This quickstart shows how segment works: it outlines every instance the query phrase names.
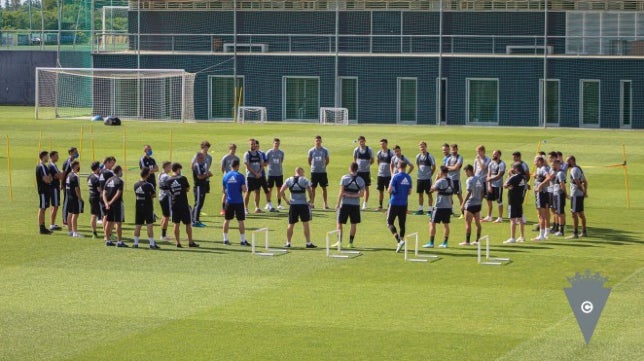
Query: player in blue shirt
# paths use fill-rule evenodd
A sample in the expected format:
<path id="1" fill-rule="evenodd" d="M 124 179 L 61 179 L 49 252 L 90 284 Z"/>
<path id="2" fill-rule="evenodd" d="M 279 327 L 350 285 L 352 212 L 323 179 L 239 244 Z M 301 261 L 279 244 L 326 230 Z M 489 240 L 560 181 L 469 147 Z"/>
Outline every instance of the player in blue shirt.
<path id="1" fill-rule="evenodd" d="M 225 220 L 223 224 L 223 236 L 225 245 L 230 245 L 228 234 L 230 220 L 236 218 L 238 222 L 241 241 L 241 246 L 250 246 L 245 237 L 245 227 L 244 223 L 245 219 L 245 213 L 244 198 L 243 194 L 247 192 L 246 181 L 244 175 L 240 174 L 239 171 L 240 161 L 236 159 L 231 162 L 232 170 L 223 177 L 222 182 L 226 196 L 225 213 Z"/>
<path id="2" fill-rule="evenodd" d="M 412 189 L 412 179 L 406 172 L 407 163 L 404 161 L 397 162 L 397 173 L 392 178 L 387 191 L 390 195 L 389 206 L 387 212 L 387 225 L 397 243 L 396 252 L 400 252 L 405 243 L 404 239 L 408 201 L 408 197 L 411 193 Z M 399 231 L 398 232 L 393 222 L 398 218 Z"/>

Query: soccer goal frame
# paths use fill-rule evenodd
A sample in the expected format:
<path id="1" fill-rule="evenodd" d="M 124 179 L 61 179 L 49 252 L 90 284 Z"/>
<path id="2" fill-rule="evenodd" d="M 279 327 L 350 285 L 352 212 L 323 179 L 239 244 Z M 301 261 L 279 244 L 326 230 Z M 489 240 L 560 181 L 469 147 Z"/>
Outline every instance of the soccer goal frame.
<path id="1" fill-rule="evenodd" d="M 239 106 L 237 109 L 237 120 L 239 124 L 243 124 L 247 122 L 254 122 L 262 124 L 267 121 L 267 111 L 266 107 L 256 106 Z M 248 116 L 253 115 L 253 118 Z"/>
<path id="2" fill-rule="evenodd" d="M 326 124 L 349 125 L 349 112 L 347 108 L 335 107 L 321 107 L 319 113 L 319 118 L 320 124 Z"/>
<path id="3" fill-rule="evenodd" d="M 38 67 L 35 72 L 35 119 L 54 119 L 59 118 L 76 119 L 88 119 L 96 115 L 118 117 L 123 120 L 139 120 L 186 121 L 194 119 L 194 85 L 196 74 L 187 72 L 182 69 L 135 69 L 113 68 L 56 68 Z"/>

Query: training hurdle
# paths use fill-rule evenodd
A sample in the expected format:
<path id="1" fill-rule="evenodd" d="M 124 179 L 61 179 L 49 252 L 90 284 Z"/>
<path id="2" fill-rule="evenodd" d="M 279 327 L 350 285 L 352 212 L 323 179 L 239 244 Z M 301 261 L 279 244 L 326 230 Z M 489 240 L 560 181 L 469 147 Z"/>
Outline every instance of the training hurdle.
<path id="1" fill-rule="evenodd" d="M 477 249 L 477 259 L 479 264 L 484 265 L 502 265 L 507 264 L 511 262 L 510 258 L 506 258 L 490 257 L 490 240 L 488 235 L 482 237 L 478 240 Z M 485 240 L 485 258 L 483 261 L 482 256 L 481 245 Z"/>
<path id="2" fill-rule="evenodd" d="M 280 249 L 270 248 L 269 241 L 269 229 L 265 227 L 255 230 L 251 232 L 251 251 L 253 255 L 262 256 L 270 256 L 283 255 L 289 252 L 285 249 Z M 257 235 L 264 232 L 264 247 L 263 251 L 259 252 L 258 253 L 256 243 Z"/>
<path id="3" fill-rule="evenodd" d="M 436 261 L 440 259 L 440 257 L 436 255 L 423 254 L 419 254 L 419 237 L 417 232 L 406 235 L 404 238 L 404 260 L 411 262 L 432 262 Z M 408 244 L 411 237 L 414 237 L 414 258 L 410 258 L 408 255 Z"/>
<path id="4" fill-rule="evenodd" d="M 350 258 L 354 258 L 360 256 L 362 253 L 358 251 L 342 250 L 341 245 L 341 239 L 339 230 L 333 230 L 326 233 L 326 256 L 332 258 L 341 258 L 345 259 Z M 337 249 L 335 253 L 332 254 L 330 244 L 331 238 L 334 234 L 337 241 Z"/>

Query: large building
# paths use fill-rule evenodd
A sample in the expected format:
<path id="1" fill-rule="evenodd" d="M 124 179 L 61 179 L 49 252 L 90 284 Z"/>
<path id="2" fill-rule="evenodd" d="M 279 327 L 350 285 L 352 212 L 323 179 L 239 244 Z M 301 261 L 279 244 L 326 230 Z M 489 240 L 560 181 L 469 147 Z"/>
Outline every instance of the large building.
<path id="1" fill-rule="evenodd" d="M 267 107 L 269 121 L 317 121 L 319 107 L 346 107 L 352 122 L 371 123 L 544 126 L 583 127 L 622 128 L 644 128 L 644 1 L 637 0 L 313 0 L 152 0 L 131 3 L 128 14 L 129 35 L 126 49 L 116 50 L 104 43 L 93 56 L 94 67 L 117 68 L 175 68 L 197 73 L 194 90 L 195 117 L 200 120 L 231 119 L 236 85 L 243 89 L 242 105 Z"/>

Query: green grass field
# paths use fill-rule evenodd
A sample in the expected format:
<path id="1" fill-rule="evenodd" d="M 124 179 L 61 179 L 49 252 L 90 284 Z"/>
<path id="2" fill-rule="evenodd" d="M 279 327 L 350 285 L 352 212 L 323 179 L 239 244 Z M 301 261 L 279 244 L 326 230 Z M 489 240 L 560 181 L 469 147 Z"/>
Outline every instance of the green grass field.
<path id="1" fill-rule="evenodd" d="M 644 150 L 641 131 L 480 127 L 388 126 L 364 125 L 347 127 L 292 124 L 241 125 L 223 124 L 126 123 L 123 127 L 107 127 L 87 121 L 33 121 L 33 107 L 0 107 L 0 238 L 0 360 L 561 360 L 642 360 L 644 325 L 644 254 L 641 222 L 644 217 Z M 188 164 L 203 138 L 213 143 L 213 158 L 218 161 L 233 141 L 245 152 L 248 137 L 257 137 L 266 150 L 274 136 L 281 138 L 289 176 L 295 166 L 306 164 L 306 151 L 313 145 L 313 136 L 320 133 L 331 153 L 329 200 L 336 201 L 339 179 L 352 160 L 353 139 L 362 133 L 373 148 L 383 136 L 409 156 L 416 156 L 418 140 L 427 140 L 430 152 L 438 157 L 442 142 L 458 143 L 467 164 L 473 160 L 477 144 L 503 150 L 506 162 L 514 150 L 522 151 L 530 161 L 540 140 L 547 141 L 542 148 L 576 155 L 590 182 L 589 197 L 586 204 L 590 238 L 571 241 L 555 238 L 545 243 L 501 244 L 509 235 L 509 224 L 484 224 L 483 234 L 491 235 L 493 255 L 513 259 L 509 266 L 481 266 L 476 263 L 476 249 L 457 246 L 464 239 L 463 220 L 453 219 L 449 249 L 432 251 L 443 258 L 430 264 L 403 262 L 385 225 L 384 212 L 364 212 L 355 242 L 364 255 L 351 260 L 326 259 L 323 248 L 304 250 L 301 225 L 295 226 L 295 249 L 284 257 L 253 257 L 247 248 L 222 246 L 219 187 L 206 198 L 206 228 L 194 230 L 201 249 L 176 249 L 169 243 L 160 243 L 162 250 L 106 248 L 100 240 L 69 238 L 64 231 L 52 236 L 39 236 L 36 219 L 37 202 L 34 173 L 39 148 L 60 150 L 79 145 L 82 132 L 81 172 L 86 173 L 92 159 L 112 155 L 126 168 L 126 219 L 133 221 L 133 184 L 137 178 L 136 166 L 144 144 L 152 144 L 157 162 L 170 159 Z M 587 269 L 603 274 L 613 290 L 589 345 L 585 344 L 563 290 L 568 278 Z M 272 243 L 278 247 L 285 241 L 286 213 L 251 215 L 247 221 L 248 229 L 269 228 Z M 322 247 L 326 232 L 335 228 L 334 212 L 315 209 L 312 225 L 313 242 Z M 422 242 L 428 239 L 427 216 L 408 216 L 407 233 L 420 232 Z M 626 209 L 626 195 L 622 167 L 607 167 L 622 162 L 622 143 L 626 146 L 630 180 L 630 209 Z M 6 138 L 10 140 L 13 201 L 10 197 Z M 89 215 L 80 216 L 81 232 L 89 236 Z M 531 224 L 536 218 L 531 196 L 525 211 Z M 126 241 L 131 244 L 132 223 L 125 224 Z M 410 210 L 418 205 L 415 194 L 410 197 Z M 235 245 L 239 242 L 236 228 L 230 232 Z M 373 191 L 370 206 L 376 205 Z"/>

